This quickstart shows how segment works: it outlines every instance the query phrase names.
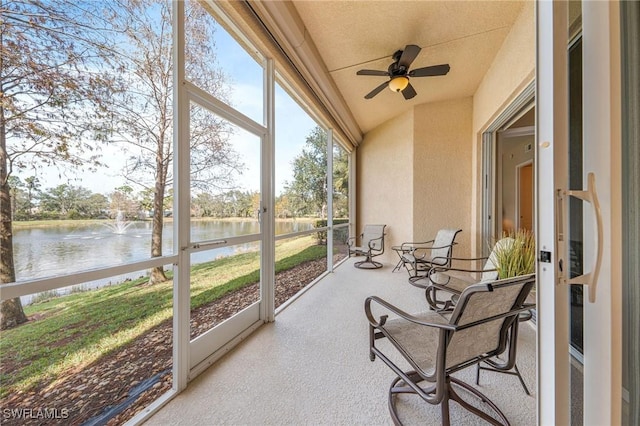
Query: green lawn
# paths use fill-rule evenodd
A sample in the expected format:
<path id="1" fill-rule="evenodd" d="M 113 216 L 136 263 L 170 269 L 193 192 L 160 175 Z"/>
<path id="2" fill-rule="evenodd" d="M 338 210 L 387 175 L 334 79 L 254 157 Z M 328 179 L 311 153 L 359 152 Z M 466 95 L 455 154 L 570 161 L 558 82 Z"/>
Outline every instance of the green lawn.
<path id="1" fill-rule="evenodd" d="M 146 285 L 146 277 L 135 280 L 94 290 L 51 298 L 26 306 L 25 313 L 35 319 L 17 328 L 3 331 L 0 341 L 1 370 L 0 379 L 0 399 L 17 390 L 25 391 L 44 379 L 48 381 L 62 377 L 70 369 L 80 369 L 128 343 L 172 316 L 172 280 L 152 286 Z M 259 278 L 259 253 L 249 252 L 219 259 L 194 266 L 191 272 L 191 307 L 195 308 L 211 302 L 230 292 L 257 282 Z M 316 245 L 312 235 L 283 241 L 277 244 L 276 272 L 290 269 L 303 262 L 326 257 L 326 246 Z"/>

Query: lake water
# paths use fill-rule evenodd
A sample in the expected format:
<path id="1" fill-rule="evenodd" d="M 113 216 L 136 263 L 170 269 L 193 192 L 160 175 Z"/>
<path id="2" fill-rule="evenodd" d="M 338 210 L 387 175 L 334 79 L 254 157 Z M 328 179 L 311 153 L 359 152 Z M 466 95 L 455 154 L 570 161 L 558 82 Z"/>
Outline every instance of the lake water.
<path id="1" fill-rule="evenodd" d="M 14 260 L 17 281 L 62 275 L 85 270 L 118 265 L 150 258 L 151 236 L 151 222 L 109 222 L 86 225 L 78 225 L 70 221 L 61 226 L 23 229 L 14 229 Z M 208 220 L 204 221 L 193 221 L 191 227 L 191 241 L 197 242 L 250 234 L 259 232 L 259 223 L 255 220 L 238 221 Z M 192 255 L 192 262 L 197 263 L 206 261 L 247 249 L 243 246 L 233 246 L 200 252 Z M 306 230 L 314 227 L 312 222 L 286 221 L 277 221 L 276 226 L 276 235 Z M 167 222 L 163 230 L 163 255 L 173 255 L 173 222 Z M 85 288 L 97 287 L 107 284 L 113 280 L 121 281 L 127 278 L 136 278 L 142 274 L 138 273 L 133 276 L 120 276 L 106 282 L 94 282 L 85 284 Z M 22 301 L 28 303 L 29 298 Z"/>

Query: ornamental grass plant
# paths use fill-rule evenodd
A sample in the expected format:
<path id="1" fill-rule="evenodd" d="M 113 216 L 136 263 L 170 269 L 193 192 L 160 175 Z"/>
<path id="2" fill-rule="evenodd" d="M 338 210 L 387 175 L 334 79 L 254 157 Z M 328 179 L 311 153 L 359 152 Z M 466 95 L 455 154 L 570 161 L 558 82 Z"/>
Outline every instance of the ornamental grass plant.
<path id="1" fill-rule="evenodd" d="M 534 273 L 535 269 L 535 241 L 534 234 L 530 231 L 521 229 L 516 231 L 509 231 L 503 235 L 513 240 L 509 243 L 499 245 L 495 247 L 495 257 L 494 261 L 499 279 L 507 278 Z"/>

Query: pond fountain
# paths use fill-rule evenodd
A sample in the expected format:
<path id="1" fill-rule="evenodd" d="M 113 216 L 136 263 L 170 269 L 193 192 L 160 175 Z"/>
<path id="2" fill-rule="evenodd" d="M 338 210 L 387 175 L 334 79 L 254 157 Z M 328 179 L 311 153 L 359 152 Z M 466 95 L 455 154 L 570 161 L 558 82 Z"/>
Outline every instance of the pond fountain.
<path id="1" fill-rule="evenodd" d="M 14 233 L 14 254 L 17 280 L 28 280 L 65 275 L 92 269 L 110 267 L 148 259 L 151 248 L 151 222 L 127 220 L 124 212 L 118 211 L 114 219 L 82 224 L 69 220 L 58 226 L 36 226 L 17 229 Z M 193 221 L 190 225 L 191 238 L 195 241 L 205 241 L 231 235 L 249 235 L 259 231 L 259 225 L 254 219 L 242 221 L 209 220 Z M 83 283 L 72 288 L 58 289 L 59 294 L 80 290 L 87 290 L 107 285 L 120 283 L 128 279 L 135 279 L 145 274 L 143 270 Z M 228 247 L 222 247 L 191 254 L 191 262 L 196 263 L 206 262 L 218 256 L 228 256 L 245 249 L 243 243 Z M 173 255 L 173 221 L 167 221 L 163 227 L 163 255 Z M 279 225 L 279 233 L 284 234 L 305 230 L 304 223 L 287 222 Z M 22 302 L 26 305 L 30 303 L 31 296 L 22 296 Z"/>
<path id="2" fill-rule="evenodd" d="M 127 229 L 134 223 L 126 220 L 123 211 L 118 210 L 116 214 L 115 220 L 111 223 L 106 223 L 103 225 L 112 230 L 112 233 L 120 235 L 126 234 Z"/>

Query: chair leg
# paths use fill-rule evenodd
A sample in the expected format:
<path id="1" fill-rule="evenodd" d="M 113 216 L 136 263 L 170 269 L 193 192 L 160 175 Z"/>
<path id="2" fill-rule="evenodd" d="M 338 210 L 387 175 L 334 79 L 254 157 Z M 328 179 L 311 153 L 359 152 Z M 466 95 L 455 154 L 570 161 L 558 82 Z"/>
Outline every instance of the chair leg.
<path id="1" fill-rule="evenodd" d="M 478 390 L 464 382 L 450 376 L 447 379 L 447 384 L 445 388 L 443 397 L 439 404 L 441 411 L 441 421 L 443 426 L 450 426 L 450 401 L 454 401 L 459 404 L 462 408 L 472 413 L 491 424 L 497 426 L 511 426 L 504 413 L 491 400 Z M 392 383 L 389 390 L 388 404 L 391 417 L 395 426 L 403 426 L 401 421 L 396 408 L 396 395 L 401 394 L 408 394 L 419 395 L 402 377 L 396 377 Z M 464 389 L 489 407 L 497 415 L 494 417 L 465 401 L 453 388 L 453 384 Z M 417 375 L 409 373 L 407 379 L 412 381 L 421 379 Z M 420 395 L 425 402 L 427 397 Z M 416 381 L 412 384 L 417 386 Z"/>
<path id="2" fill-rule="evenodd" d="M 371 255 L 366 255 L 366 257 L 364 261 L 354 262 L 354 266 L 361 269 L 378 269 L 382 267 L 382 263 L 373 260 Z"/>
<path id="3" fill-rule="evenodd" d="M 400 270 L 404 265 L 404 263 L 402 259 L 400 259 L 393 269 L 392 272 L 400 271 Z"/>
<path id="4" fill-rule="evenodd" d="M 372 348 L 375 346 L 375 329 L 371 326 L 369 326 L 369 346 L 370 350 L 369 353 L 369 357 L 372 362 L 375 361 L 376 356 Z"/>
<path id="5" fill-rule="evenodd" d="M 526 395 L 531 396 L 531 394 L 523 379 L 521 374 L 518 369 L 517 364 L 514 364 L 513 371 L 509 371 L 497 369 L 489 366 L 481 366 L 479 362 L 476 366 L 476 384 L 479 385 L 480 377 L 480 370 L 494 371 L 500 373 L 513 375 L 517 376 L 521 384 Z"/>
<path id="6" fill-rule="evenodd" d="M 450 399 L 455 401 L 467 410 L 490 423 L 497 426 L 509 426 L 510 424 L 508 420 L 504 414 L 492 401 L 479 391 L 466 383 L 453 377 L 449 377 L 449 393 Z M 453 383 L 471 393 L 478 398 L 484 403 L 488 405 L 497 414 L 497 418 L 491 416 L 463 400 L 455 391 L 452 386 Z"/>
<path id="7" fill-rule="evenodd" d="M 450 399 L 449 388 L 448 386 L 445 390 L 445 394 L 440 404 L 441 408 L 441 421 L 443 426 L 450 426 L 450 418 L 449 401 Z"/>
<path id="8" fill-rule="evenodd" d="M 521 375 L 517 366 L 518 365 L 514 365 L 514 371 L 515 371 L 524 390 L 527 395 L 529 396 L 531 395 Z"/>

